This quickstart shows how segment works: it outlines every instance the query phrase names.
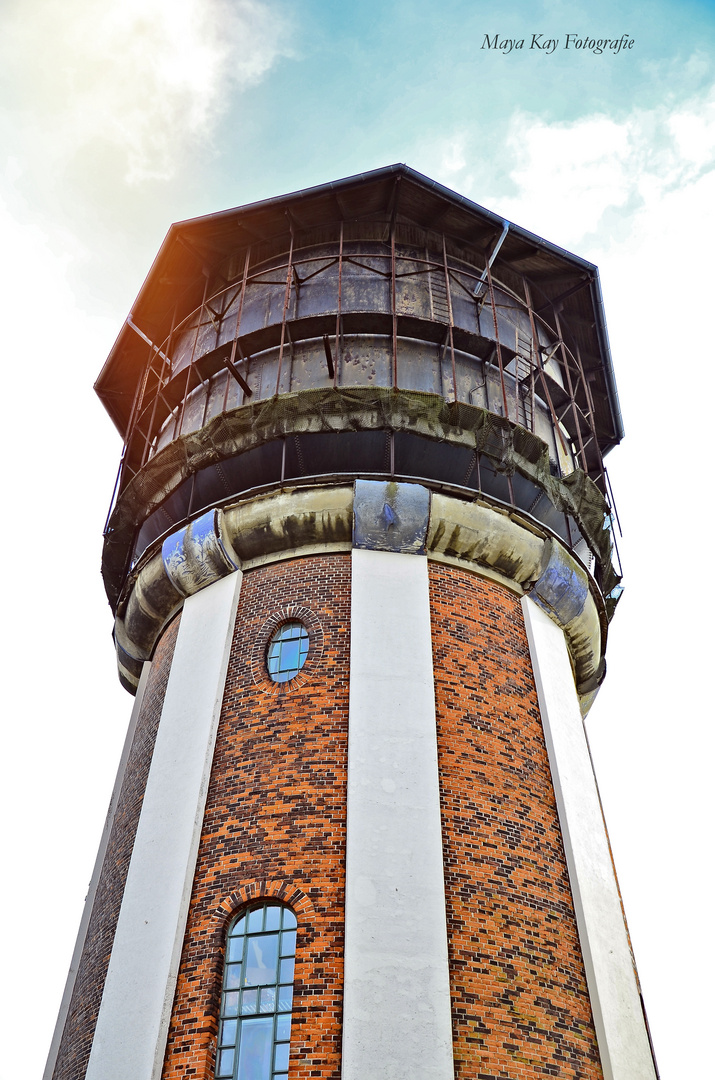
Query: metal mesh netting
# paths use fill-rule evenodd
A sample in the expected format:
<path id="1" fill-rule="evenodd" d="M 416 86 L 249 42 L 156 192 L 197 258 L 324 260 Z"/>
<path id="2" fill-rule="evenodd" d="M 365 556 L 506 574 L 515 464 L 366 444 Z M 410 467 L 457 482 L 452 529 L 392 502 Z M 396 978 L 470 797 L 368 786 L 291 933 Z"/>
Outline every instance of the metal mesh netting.
<path id="1" fill-rule="evenodd" d="M 182 482 L 202 468 L 290 434 L 381 430 L 408 431 L 435 440 L 460 444 L 488 457 L 498 471 L 510 476 L 518 472 L 543 489 L 556 509 L 573 517 L 598 560 L 609 618 L 616 604 L 608 597 L 620 580 L 611 559 L 610 510 L 602 493 L 580 469 L 563 478 L 552 476 L 547 445 L 534 434 L 485 409 L 462 402 L 447 402 L 441 396 L 423 392 L 376 387 L 312 389 L 258 401 L 215 417 L 202 429 L 180 437 L 154 456 L 122 491 L 107 526 L 102 569 L 111 603 L 116 603 L 137 526 L 162 504 Z"/>

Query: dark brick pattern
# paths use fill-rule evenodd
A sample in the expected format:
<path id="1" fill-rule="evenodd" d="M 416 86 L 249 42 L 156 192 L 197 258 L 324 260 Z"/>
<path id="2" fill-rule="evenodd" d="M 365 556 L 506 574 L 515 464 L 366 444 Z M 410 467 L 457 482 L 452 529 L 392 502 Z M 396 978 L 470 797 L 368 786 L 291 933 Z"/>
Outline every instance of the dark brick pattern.
<path id="1" fill-rule="evenodd" d="M 350 555 L 340 554 L 292 560 L 253 570 L 244 575 L 194 884 L 163 1073 L 163 1079 L 212 1078 L 226 930 L 231 917 L 248 899 L 276 895 L 295 909 L 299 923 L 290 1080 L 339 1078 L 341 1041 L 349 647 Z M 300 677 L 278 688 L 256 672 L 256 642 L 267 639 L 276 619 L 302 617 L 311 638 L 311 649 Z"/>
<path id="2" fill-rule="evenodd" d="M 85 1075 L 133 846 L 180 621 L 178 616 L 166 630 L 157 646 L 131 748 L 92 911 L 83 952 L 53 1075 L 54 1080 L 81 1080 Z"/>
<path id="3" fill-rule="evenodd" d="M 430 563 L 430 579 L 448 923 L 456 1080 L 524 1080 L 550 1076 L 575 1080 L 603 1080 L 556 808 L 519 598 L 500 585 L 454 568 Z"/>

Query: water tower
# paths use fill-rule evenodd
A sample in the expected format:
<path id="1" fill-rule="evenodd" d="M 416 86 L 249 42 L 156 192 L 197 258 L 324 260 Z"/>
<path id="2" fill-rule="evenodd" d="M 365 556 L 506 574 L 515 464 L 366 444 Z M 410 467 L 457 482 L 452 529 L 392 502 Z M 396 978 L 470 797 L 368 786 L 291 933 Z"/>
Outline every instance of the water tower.
<path id="1" fill-rule="evenodd" d="M 55 1080 L 300 1080 L 430 1080 L 557 1077 L 653 1080 L 656 1073 L 582 721 L 604 676 L 606 637 L 620 588 L 604 457 L 623 435 L 596 268 L 400 165 L 172 226 L 98 379 L 96 389 L 125 442 L 105 535 L 103 576 L 114 613 L 119 678 L 137 698 L 46 1074 Z"/>

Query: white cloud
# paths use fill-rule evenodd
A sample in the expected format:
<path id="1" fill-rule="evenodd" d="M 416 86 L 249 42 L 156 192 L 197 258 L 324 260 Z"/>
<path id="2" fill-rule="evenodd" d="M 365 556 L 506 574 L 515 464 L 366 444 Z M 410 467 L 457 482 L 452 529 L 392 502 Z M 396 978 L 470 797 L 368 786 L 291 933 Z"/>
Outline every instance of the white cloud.
<path id="1" fill-rule="evenodd" d="M 280 56 L 288 53 L 289 24 L 285 9 L 271 0 L 115 0 L 106 4 L 90 0 L 69 0 L 65 3 L 14 4 L 0 20 L 3 42 L 0 54 L 12 86 L 13 98 L 24 112 L 25 151 L 38 139 L 47 164 L 59 163 L 93 141 L 107 142 L 120 151 L 125 179 L 132 183 L 172 176 L 179 155 L 195 143 L 208 144 L 216 123 L 227 106 L 232 92 L 258 82 Z M 26 63 L 28 56 L 34 57 L 31 70 Z"/>
<path id="2" fill-rule="evenodd" d="M 633 133 L 631 123 L 621 124 L 605 116 L 592 116 L 570 125 L 551 125 L 528 116 L 517 116 L 512 122 L 507 144 L 514 164 L 509 174 L 519 193 L 502 207 L 502 212 L 519 221 L 519 206 L 527 199 L 536 209 L 540 219 L 535 222 L 532 211 L 528 216 L 531 229 L 537 228 L 552 239 L 555 233 L 577 235 L 594 231 L 606 207 L 621 207 L 630 195 L 628 165 L 632 150 Z"/>
<path id="3" fill-rule="evenodd" d="M 690 108 L 680 109 L 669 118 L 669 126 L 682 161 L 690 166 L 691 170 L 706 167 L 712 167 L 715 156 L 715 94 L 702 103 L 697 110 Z"/>
<path id="4" fill-rule="evenodd" d="M 466 148 L 466 138 L 463 132 L 449 138 L 441 145 L 439 152 L 441 156 L 440 160 L 439 171 L 441 175 L 453 176 L 459 173 L 465 168 L 466 162 L 465 152 Z"/>
<path id="5" fill-rule="evenodd" d="M 596 113 L 572 122 L 550 122 L 522 111 L 513 113 L 504 136 L 497 142 L 493 131 L 463 126 L 432 141 L 423 141 L 418 156 L 422 170 L 511 220 L 572 251 L 597 243 L 602 249 L 609 236 L 620 242 L 633 232 L 642 214 L 648 215 L 671 192 L 680 192 L 715 167 L 715 91 L 682 103 L 675 112 L 664 105 L 652 110 L 635 109 L 621 118 Z"/>
<path id="6" fill-rule="evenodd" d="M 715 167 L 715 90 L 680 103 L 675 112 L 666 104 L 650 110 L 635 109 L 621 118 L 595 113 L 575 121 L 553 123 L 522 111 L 514 113 L 496 154 L 484 155 L 485 132 L 462 128 L 444 136 L 426 151 L 430 164 L 441 179 L 512 220 L 568 248 L 582 247 L 585 241 L 603 246 L 608 235 L 623 241 L 669 192 L 683 192 Z"/>

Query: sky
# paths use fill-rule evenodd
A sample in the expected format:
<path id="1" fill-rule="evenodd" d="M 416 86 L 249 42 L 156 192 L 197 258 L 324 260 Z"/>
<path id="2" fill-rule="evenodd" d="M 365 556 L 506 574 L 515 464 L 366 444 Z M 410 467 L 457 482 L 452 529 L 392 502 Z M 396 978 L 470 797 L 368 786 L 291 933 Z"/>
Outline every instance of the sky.
<path id="1" fill-rule="evenodd" d="M 0 10 L 0 259 L 3 351 L 2 499 L 4 560 L 4 751 L 0 760 L 0 821 L 5 887 L 0 893 L 2 953 L 0 1080 L 41 1077 L 133 701 L 117 681 L 111 638 L 112 620 L 100 580 L 101 535 L 121 449 L 119 437 L 91 388 L 171 222 L 292 191 L 400 161 L 599 266 L 626 437 L 607 459 L 621 524 L 625 591 L 609 635 L 607 680 L 586 723 L 662 1080 L 715 1076 L 709 1044 L 715 959 L 711 926 L 713 709 L 709 681 L 713 642 L 708 555 L 713 518 L 707 477 L 715 399 L 711 258 L 715 180 L 715 0 L 485 2 L 481 0 L 368 0 L 348 6 L 327 0 L 5 0 Z M 632 47 L 600 53 L 576 41 L 623 37 Z M 487 48 L 495 35 L 524 47 Z"/>

